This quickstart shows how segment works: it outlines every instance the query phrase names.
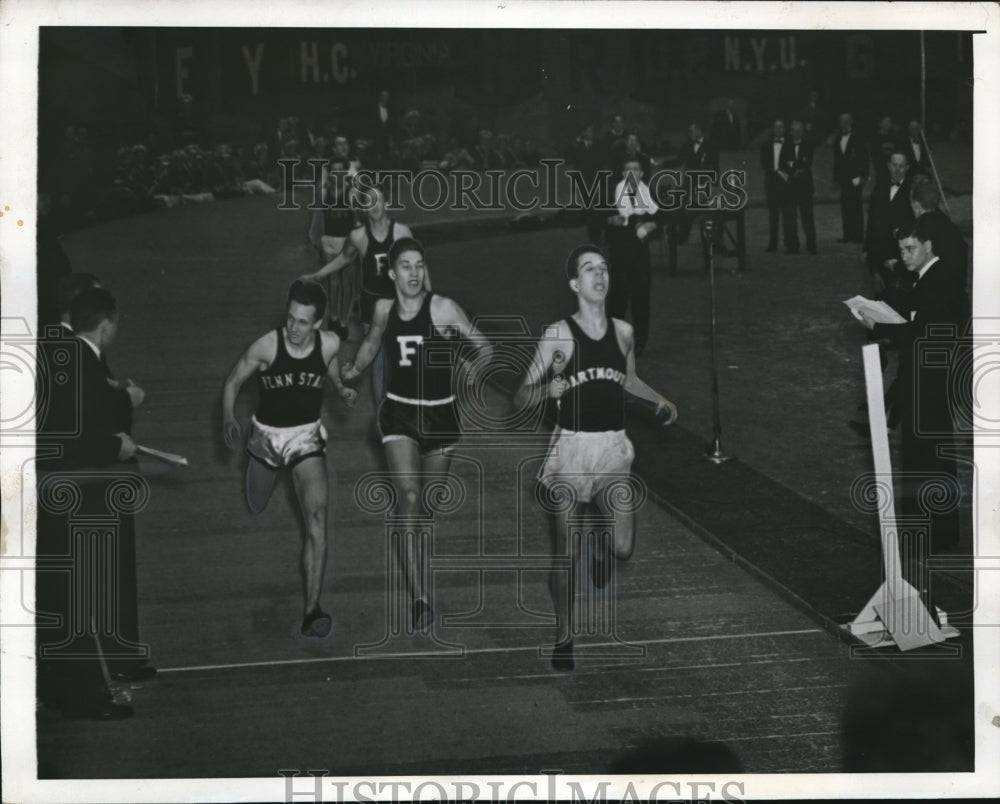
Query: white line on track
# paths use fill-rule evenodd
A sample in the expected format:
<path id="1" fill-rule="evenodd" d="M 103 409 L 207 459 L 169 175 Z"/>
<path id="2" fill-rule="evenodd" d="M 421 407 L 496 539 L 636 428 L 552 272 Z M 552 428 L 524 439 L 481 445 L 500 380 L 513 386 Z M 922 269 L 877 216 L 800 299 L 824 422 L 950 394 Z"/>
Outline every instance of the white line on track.
<path id="1" fill-rule="evenodd" d="M 158 673 L 169 673 L 220 670 L 328 663 L 333 662 L 379 660 L 407 658 L 435 658 L 459 656 L 442 650 L 438 652 L 418 652 L 377 655 L 321 657 L 193 666 L 158 668 Z M 824 634 L 823 629 L 812 628 L 795 630 L 669 638 L 636 641 L 628 644 L 633 645 L 649 645 L 765 637 L 774 637 L 811 634 Z M 466 649 L 464 655 L 537 651 L 539 646 L 525 646 Z M 612 647 L 621 643 L 608 642 L 604 643 L 585 643 L 587 648 L 598 647 Z"/>

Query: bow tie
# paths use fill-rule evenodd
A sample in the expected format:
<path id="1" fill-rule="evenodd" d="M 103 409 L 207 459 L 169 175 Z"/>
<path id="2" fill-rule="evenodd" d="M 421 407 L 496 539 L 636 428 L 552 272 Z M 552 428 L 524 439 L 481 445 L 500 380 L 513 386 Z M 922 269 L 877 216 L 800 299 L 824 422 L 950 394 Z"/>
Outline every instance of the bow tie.
<path id="1" fill-rule="evenodd" d="M 892 186 L 895 187 L 899 187 L 901 186 L 901 182 L 892 182 Z"/>
<path id="2" fill-rule="evenodd" d="M 774 142 L 775 144 L 779 144 L 783 143 L 783 139 L 775 139 Z"/>

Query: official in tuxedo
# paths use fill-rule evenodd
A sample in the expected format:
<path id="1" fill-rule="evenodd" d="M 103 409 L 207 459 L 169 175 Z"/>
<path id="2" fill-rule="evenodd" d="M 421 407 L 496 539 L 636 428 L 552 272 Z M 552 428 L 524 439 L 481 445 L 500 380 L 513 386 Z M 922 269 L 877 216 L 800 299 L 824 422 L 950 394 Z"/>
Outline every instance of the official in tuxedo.
<path id="1" fill-rule="evenodd" d="M 636 356 L 641 356 L 648 340 L 650 323 L 651 264 L 649 250 L 649 237 L 657 227 L 652 217 L 658 212 L 658 206 L 652 198 L 648 186 L 642 181 L 643 171 L 639 160 L 633 159 L 625 162 L 622 181 L 618 183 L 614 195 L 618 212 L 609 222 L 607 233 L 610 256 L 609 266 L 610 286 L 607 301 L 607 311 L 610 316 L 624 320 L 631 304 Z"/>
<path id="2" fill-rule="evenodd" d="M 789 220 L 789 174 L 782 163 L 781 156 L 785 146 L 785 126 L 783 120 L 775 120 L 772 126 L 772 137 L 760 146 L 760 165 L 764 173 L 769 225 L 769 237 L 766 251 L 771 252 L 776 251 L 777 245 L 780 219 L 784 216 L 784 243 L 787 254 L 797 252 L 798 248 L 793 242 L 791 235 L 794 222 Z"/>
<path id="3" fill-rule="evenodd" d="M 900 145 L 903 151 L 907 156 L 912 175 L 920 175 L 931 176 L 931 170 L 930 157 L 920 124 L 917 120 L 911 120 L 908 124 L 906 140 Z"/>
<path id="4" fill-rule="evenodd" d="M 798 218 L 801 218 L 808 253 L 814 256 L 817 252 L 817 247 L 813 205 L 814 193 L 814 183 L 812 171 L 813 157 L 813 147 L 805 138 L 804 123 L 798 119 L 790 122 L 790 137 L 786 140 L 781 155 L 782 170 L 788 175 L 787 210 L 785 217 L 786 234 L 793 252 L 799 249 Z"/>
<path id="5" fill-rule="evenodd" d="M 823 141 L 829 128 L 829 123 L 826 112 L 819 103 L 819 91 L 813 88 L 808 94 L 806 102 L 799 112 L 798 116 L 803 122 L 805 139 L 814 146 Z"/>
<path id="6" fill-rule="evenodd" d="M 132 409 L 144 401 L 144 391 L 130 381 L 116 381 L 107 366 L 106 353 L 117 335 L 117 311 L 114 297 L 104 288 L 82 290 L 72 301 L 70 316 L 73 335 L 64 329 L 60 339 L 43 341 L 40 346 L 50 366 L 59 366 L 71 381 L 62 383 L 55 372 L 50 372 L 39 412 L 38 611 L 61 618 L 61 626 L 38 625 L 38 647 L 54 649 L 72 640 L 73 619 L 82 613 L 77 611 L 80 576 L 53 569 L 51 563 L 74 554 L 67 514 L 48 503 L 42 490 L 49 479 L 70 482 L 79 496 L 76 514 L 108 517 L 109 488 L 130 468 L 120 462 L 133 460 L 136 449 L 131 432 Z M 115 585 L 99 591 L 102 599 L 111 601 L 111 610 L 102 613 L 115 619 L 92 623 L 100 637 L 84 625 L 85 633 L 75 635 L 72 658 L 39 655 L 39 696 L 58 707 L 68 716 L 110 720 L 132 716 L 131 708 L 114 703 L 109 692 L 105 670 L 114 680 L 135 682 L 151 678 L 157 671 L 148 665 L 139 644 L 138 633 L 134 518 L 129 514 L 118 514 L 112 563 L 98 568 L 83 563 L 95 577 Z M 66 356 L 57 360 L 55 350 Z"/>
<path id="7" fill-rule="evenodd" d="M 898 243 L 906 269 L 915 275 L 916 281 L 909 298 L 905 324 L 877 324 L 865 316 L 863 321 L 876 339 L 894 342 L 901 355 L 899 376 L 893 402 L 901 414 L 903 491 L 900 510 L 903 516 L 930 517 L 930 555 L 952 552 L 959 541 L 959 519 L 957 507 L 957 470 L 954 458 L 940 455 L 954 440 L 952 401 L 961 394 L 957 386 L 968 374 L 954 370 L 962 353 L 970 312 L 968 295 L 953 281 L 954 271 L 935 254 L 929 222 L 919 219 L 899 232 Z M 920 486 L 933 478 L 944 482 L 948 491 L 943 505 L 939 499 L 929 513 L 920 504 Z M 918 561 L 917 576 L 907 578 L 919 591 L 927 588 Z M 907 573 L 906 555 L 913 556 L 913 545 L 903 543 L 904 577 Z M 951 334 L 941 336 L 942 328 Z"/>
<path id="8" fill-rule="evenodd" d="M 740 121 L 734 110 L 734 102 L 732 98 L 725 98 L 724 108 L 715 113 L 712 122 L 710 140 L 719 151 L 732 151 L 739 150 L 741 143 Z"/>
<path id="9" fill-rule="evenodd" d="M 876 185 L 871 195 L 864 245 L 865 261 L 872 275 L 875 292 L 897 310 L 909 281 L 905 274 L 897 275 L 897 269 L 901 268 L 899 248 L 895 232 L 914 220 L 910 202 L 910 184 L 906 156 L 899 152 L 893 152 L 886 163 L 887 181 Z"/>
<path id="10" fill-rule="evenodd" d="M 693 122 L 688 128 L 688 140 L 682 147 L 677 157 L 662 163 L 667 167 L 681 166 L 687 171 L 713 171 L 717 176 L 719 169 L 719 154 L 706 139 L 700 126 Z M 692 220 L 690 213 L 684 213 L 680 218 L 677 226 L 678 242 L 683 243 L 688 241 Z M 723 227 L 719 225 L 714 227 L 713 236 L 716 247 L 721 252 L 726 252 L 723 242 Z"/>
<path id="11" fill-rule="evenodd" d="M 833 136 L 833 178 L 840 191 L 843 236 L 838 242 L 853 242 L 862 243 L 864 238 L 863 189 L 868 177 L 868 153 L 865 144 L 853 130 L 853 119 L 849 113 L 842 113 L 839 118 L 839 132 Z"/>

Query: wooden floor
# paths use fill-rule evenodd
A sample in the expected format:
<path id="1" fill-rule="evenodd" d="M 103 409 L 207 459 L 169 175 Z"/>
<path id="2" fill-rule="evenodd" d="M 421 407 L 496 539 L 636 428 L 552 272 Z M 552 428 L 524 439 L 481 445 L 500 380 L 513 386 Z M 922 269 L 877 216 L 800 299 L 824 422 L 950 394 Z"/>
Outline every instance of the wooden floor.
<path id="1" fill-rule="evenodd" d="M 553 672 L 547 656 L 555 632 L 543 558 L 549 549 L 547 524 L 535 501 L 532 478 L 544 451 L 544 437 L 524 446 L 464 446 L 452 465 L 466 492 L 459 507 L 434 521 L 436 627 L 432 639 L 399 638 L 374 648 L 387 634 L 385 517 L 364 511 L 354 499 L 359 478 L 383 470 L 367 390 L 349 413 L 332 397 L 325 413 L 331 486 L 330 555 L 323 601 L 336 620 L 330 638 L 316 642 L 297 635 L 301 614 L 300 529 L 288 485 L 279 485 L 266 512 L 252 516 L 242 497 L 243 455 L 221 447 L 219 406 L 222 380 L 246 343 L 281 320 L 289 280 L 313 267 L 301 213 L 276 213 L 269 199 L 248 199 L 155 214 L 79 232 L 66 241 L 76 270 L 95 272 L 118 297 L 123 316 L 112 364 L 118 376 L 133 376 L 148 392 L 134 427 L 139 442 L 187 455 L 191 468 L 151 478 L 151 501 L 138 520 L 141 630 L 160 674 L 149 684 L 117 691 L 135 707 L 135 719 L 111 724 L 61 720 L 44 709 L 39 715 L 39 758 L 45 775 L 64 778 L 273 777 L 282 769 L 326 769 L 337 775 L 606 772 L 636 747 L 650 739 L 682 737 L 726 743 L 748 773 L 839 771 L 845 702 L 860 672 L 845 646 L 648 500 L 640 512 L 637 550 L 616 578 L 616 594 L 592 593 L 592 608 L 614 622 L 597 626 L 571 675 Z M 525 570 L 453 569 L 455 556 L 520 555 Z M 245 395 L 239 408 L 245 418 L 253 401 Z"/>

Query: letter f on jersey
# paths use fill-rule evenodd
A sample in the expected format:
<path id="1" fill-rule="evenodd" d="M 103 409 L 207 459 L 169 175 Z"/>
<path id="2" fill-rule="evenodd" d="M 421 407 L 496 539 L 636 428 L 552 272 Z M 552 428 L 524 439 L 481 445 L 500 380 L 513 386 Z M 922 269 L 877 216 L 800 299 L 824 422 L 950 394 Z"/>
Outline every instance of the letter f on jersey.
<path id="1" fill-rule="evenodd" d="M 412 361 L 410 358 L 416 354 L 417 350 L 416 346 L 423 343 L 423 336 L 417 335 L 409 335 L 405 336 L 396 336 L 400 347 L 400 366 L 412 366 Z"/>

